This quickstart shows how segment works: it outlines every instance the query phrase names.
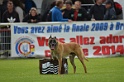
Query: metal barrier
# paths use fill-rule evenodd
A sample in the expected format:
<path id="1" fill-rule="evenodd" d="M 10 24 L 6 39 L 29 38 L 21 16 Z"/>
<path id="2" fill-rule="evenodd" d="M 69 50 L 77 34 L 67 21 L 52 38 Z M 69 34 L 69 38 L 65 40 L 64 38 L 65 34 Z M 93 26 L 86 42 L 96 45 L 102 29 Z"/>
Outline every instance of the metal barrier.
<path id="1" fill-rule="evenodd" d="M 5 25 L 0 25 L 0 56 L 2 57 L 6 57 L 6 58 L 10 56 L 11 54 L 11 32 L 9 26 Z"/>

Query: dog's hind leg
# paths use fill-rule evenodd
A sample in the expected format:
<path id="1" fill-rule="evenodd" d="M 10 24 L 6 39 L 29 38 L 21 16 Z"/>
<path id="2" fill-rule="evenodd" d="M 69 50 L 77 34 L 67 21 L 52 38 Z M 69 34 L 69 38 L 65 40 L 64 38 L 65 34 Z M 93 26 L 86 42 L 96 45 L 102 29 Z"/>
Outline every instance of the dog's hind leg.
<path id="1" fill-rule="evenodd" d="M 78 51 L 80 52 L 76 52 L 78 53 L 76 54 L 78 58 L 81 62 L 84 68 L 85 73 L 87 73 L 86 65 L 85 65 L 83 56 L 81 55 L 83 55 L 82 51 Z"/>
<path id="2" fill-rule="evenodd" d="M 76 72 L 76 67 L 74 61 L 75 54 L 73 53 L 71 53 L 71 55 L 69 57 L 71 63 L 73 67 L 74 73 Z"/>
<path id="3" fill-rule="evenodd" d="M 79 58 L 79 59 L 81 62 L 84 68 L 85 73 L 87 73 L 86 65 L 85 64 L 83 58 Z"/>

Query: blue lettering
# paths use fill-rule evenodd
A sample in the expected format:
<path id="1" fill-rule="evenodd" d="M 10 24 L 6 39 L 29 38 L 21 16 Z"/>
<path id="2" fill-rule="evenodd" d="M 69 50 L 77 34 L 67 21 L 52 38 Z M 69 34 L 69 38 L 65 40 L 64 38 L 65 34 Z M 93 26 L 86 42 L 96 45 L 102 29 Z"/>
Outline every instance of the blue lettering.
<path id="1" fill-rule="evenodd" d="M 67 26 L 65 23 L 64 28 L 64 32 L 69 32 L 70 28 L 70 26 Z"/>
<path id="2" fill-rule="evenodd" d="M 116 30 L 124 30 L 124 23 L 117 22 L 116 25 Z"/>
<path id="3" fill-rule="evenodd" d="M 113 30 L 114 26 L 114 24 L 112 22 L 110 25 L 110 30 Z"/>
<path id="4" fill-rule="evenodd" d="M 108 27 L 108 23 L 104 23 L 104 27 L 103 30 L 107 31 Z"/>
<path id="5" fill-rule="evenodd" d="M 34 33 L 34 27 L 31 27 L 31 33 Z"/>
<path id="6" fill-rule="evenodd" d="M 48 26 L 47 29 L 47 33 L 50 33 L 50 26 Z"/>
<path id="7" fill-rule="evenodd" d="M 44 33 L 45 27 L 42 27 L 40 33 Z"/>
<path id="8" fill-rule="evenodd" d="M 92 27 L 91 31 L 106 31 L 108 28 L 108 23 L 92 23 Z"/>
<path id="9" fill-rule="evenodd" d="M 120 22 L 117 22 L 116 25 L 116 30 L 119 30 L 120 28 Z"/>
<path id="10" fill-rule="evenodd" d="M 99 23 L 96 23 L 96 27 L 95 31 L 98 31 L 99 29 Z"/>
<path id="11" fill-rule="evenodd" d="M 104 24 L 102 22 L 100 25 L 100 31 L 102 31 L 104 27 Z"/>
<path id="12" fill-rule="evenodd" d="M 81 25 L 73 24 L 72 27 L 72 32 L 79 32 L 88 31 L 89 29 L 89 25 L 83 24 L 85 25 Z"/>
<path id="13" fill-rule="evenodd" d="M 14 26 L 14 34 L 21 34 L 28 33 L 28 27 L 24 27 Z"/>
<path id="14" fill-rule="evenodd" d="M 48 26 L 47 29 L 47 33 L 58 33 L 62 32 L 62 25 L 57 26 L 51 25 L 52 26 Z"/>
<path id="15" fill-rule="evenodd" d="M 92 27 L 91 31 L 96 31 L 94 30 L 95 28 L 95 23 L 92 23 Z"/>
<path id="16" fill-rule="evenodd" d="M 31 31 L 29 32 L 34 33 L 44 33 L 45 26 L 44 28 L 44 26 L 40 27 L 41 26 L 37 27 L 31 27 Z"/>

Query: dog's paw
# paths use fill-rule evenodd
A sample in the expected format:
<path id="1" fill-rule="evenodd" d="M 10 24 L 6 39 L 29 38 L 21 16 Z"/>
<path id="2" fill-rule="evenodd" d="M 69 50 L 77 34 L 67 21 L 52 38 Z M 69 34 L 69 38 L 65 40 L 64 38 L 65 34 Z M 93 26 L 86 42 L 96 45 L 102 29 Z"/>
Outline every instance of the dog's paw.
<path id="1" fill-rule="evenodd" d="M 51 60 L 55 60 L 55 59 L 52 55 Z"/>
<path id="2" fill-rule="evenodd" d="M 57 58 L 55 57 L 53 57 L 53 60 L 57 60 Z"/>

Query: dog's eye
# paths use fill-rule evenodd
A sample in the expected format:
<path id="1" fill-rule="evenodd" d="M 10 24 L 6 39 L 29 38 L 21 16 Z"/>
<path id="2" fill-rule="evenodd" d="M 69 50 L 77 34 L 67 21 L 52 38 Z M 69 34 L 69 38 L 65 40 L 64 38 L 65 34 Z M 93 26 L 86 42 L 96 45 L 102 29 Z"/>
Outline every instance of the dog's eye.
<path id="1" fill-rule="evenodd" d="M 52 43 L 52 40 L 50 40 L 49 43 Z"/>

